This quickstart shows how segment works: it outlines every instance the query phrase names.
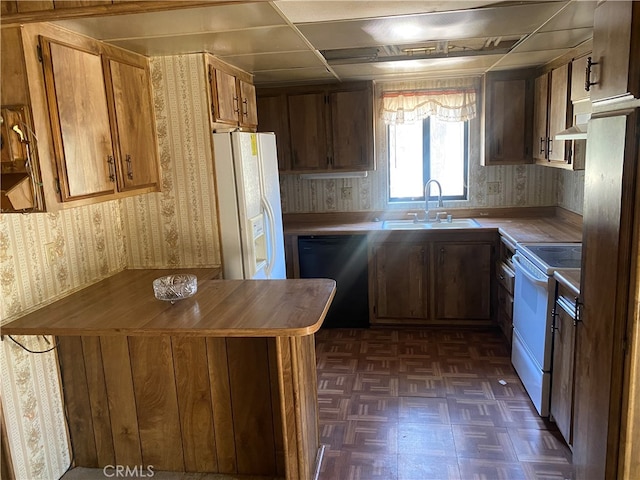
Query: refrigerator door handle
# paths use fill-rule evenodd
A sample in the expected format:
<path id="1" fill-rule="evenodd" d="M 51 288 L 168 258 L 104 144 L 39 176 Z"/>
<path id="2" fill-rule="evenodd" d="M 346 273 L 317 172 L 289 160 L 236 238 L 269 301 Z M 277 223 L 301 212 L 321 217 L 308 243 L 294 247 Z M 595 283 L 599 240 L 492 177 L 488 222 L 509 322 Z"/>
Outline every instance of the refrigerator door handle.
<path id="1" fill-rule="evenodd" d="M 274 213 L 272 207 L 266 198 L 262 197 L 262 204 L 268 220 L 268 232 L 269 236 L 268 238 L 269 244 L 268 251 L 267 264 L 265 268 L 265 273 L 267 278 L 271 278 L 271 274 L 275 265 L 276 249 L 275 224 Z"/>

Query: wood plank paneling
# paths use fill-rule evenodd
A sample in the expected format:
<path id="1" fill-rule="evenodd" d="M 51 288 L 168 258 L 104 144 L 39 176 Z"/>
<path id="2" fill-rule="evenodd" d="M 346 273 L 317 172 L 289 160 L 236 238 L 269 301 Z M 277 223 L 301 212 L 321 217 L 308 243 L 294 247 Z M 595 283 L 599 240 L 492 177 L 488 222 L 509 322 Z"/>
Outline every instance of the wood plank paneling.
<path id="1" fill-rule="evenodd" d="M 110 417 L 116 463 L 123 465 L 142 465 L 142 457 L 137 416 L 134 406 L 136 402 L 134 392 L 128 343 L 126 337 L 105 336 L 100 338 L 100 344 L 102 353 L 104 374 L 110 412 Z"/>
<path id="2" fill-rule="evenodd" d="M 53 0 L 17 0 L 17 9 L 19 13 L 40 12 L 40 11 L 53 10 L 54 8 L 54 4 Z"/>
<path id="3" fill-rule="evenodd" d="M 82 337 L 82 344 L 88 390 L 95 441 L 98 465 L 115 464 L 115 456 L 109 409 L 99 337 Z"/>
<path id="4" fill-rule="evenodd" d="M 289 480 L 296 480 L 302 478 L 297 459 L 299 447 L 299 441 L 296 430 L 294 388 L 290 341 L 290 337 L 276 337 L 276 346 L 278 362 L 278 386 L 280 394 L 281 410 L 281 414 L 283 429 L 283 439 L 285 451 L 284 459 L 285 463 L 286 478 Z"/>
<path id="5" fill-rule="evenodd" d="M 282 418 L 279 385 L 277 347 L 275 338 L 267 338 L 269 362 L 269 372 L 271 388 L 271 397 L 273 418 L 276 462 L 276 472 L 278 476 L 285 476 L 285 446 L 284 444 Z"/>
<path id="6" fill-rule="evenodd" d="M 30 101 L 28 89 L 27 78 L 21 32 L 19 27 L 10 27 L 1 29 L 1 36 L 2 54 L 0 57 L 2 77 L 2 87 L 0 93 L 2 106 L 23 104 L 30 105 Z M 6 2 L 2 2 L 3 7 Z"/>
<path id="7" fill-rule="evenodd" d="M 276 472 L 274 435 L 268 365 L 268 354 L 266 338 L 227 338 L 227 353 L 233 411 L 233 419 L 238 467 L 238 474 L 271 475 Z M 260 449 L 254 447 L 260 445 Z"/>
<path id="8" fill-rule="evenodd" d="M 132 373 L 143 460 L 145 465 L 153 465 L 157 470 L 184 471 L 184 457 L 181 442 L 177 441 L 181 436 L 178 405 L 170 337 L 129 337 Z"/>
<path id="9" fill-rule="evenodd" d="M 235 435 L 233 421 L 233 415 L 231 403 L 231 394 L 229 380 L 229 372 L 227 366 L 227 353 L 226 342 L 224 338 L 206 338 L 207 349 L 208 369 L 211 387 L 211 396 L 213 403 L 213 414 L 215 429 L 215 437 L 217 453 L 218 467 L 220 473 L 237 473 L 236 449 L 234 439 Z"/>
<path id="10" fill-rule="evenodd" d="M 207 364 L 207 355 L 206 340 L 202 338 L 172 337 L 173 362 L 175 371 L 177 392 L 185 467 L 186 471 L 193 472 L 218 471 L 210 382 Z"/>
<path id="11" fill-rule="evenodd" d="M 64 392 L 65 408 L 68 412 L 69 424 L 69 431 L 74 452 L 75 465 L 86 467 L 99 467 L 96 449 L 85 366 L 83 359 L 82 337 L 59 337 L 58 353 L 60 360 L 62 381 L 64 385 Z"/>

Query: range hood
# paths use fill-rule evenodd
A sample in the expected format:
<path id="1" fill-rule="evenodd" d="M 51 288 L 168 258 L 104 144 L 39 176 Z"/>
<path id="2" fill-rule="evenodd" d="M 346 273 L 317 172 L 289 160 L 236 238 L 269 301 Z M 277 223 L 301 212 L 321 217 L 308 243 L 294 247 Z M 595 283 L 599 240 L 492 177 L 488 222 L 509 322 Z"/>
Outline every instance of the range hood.
<path id="1" fill-rule="evenodd" d="M 554 138 L 557 140 L 586 140 L 587 138 L 588 121 L 589 121 L 591 114 L 589 113 L 583 113 L 581 114 L 577 114 L 574 116 L 575 124 L 572 126 L 562 131 L 555 134 Z"/>

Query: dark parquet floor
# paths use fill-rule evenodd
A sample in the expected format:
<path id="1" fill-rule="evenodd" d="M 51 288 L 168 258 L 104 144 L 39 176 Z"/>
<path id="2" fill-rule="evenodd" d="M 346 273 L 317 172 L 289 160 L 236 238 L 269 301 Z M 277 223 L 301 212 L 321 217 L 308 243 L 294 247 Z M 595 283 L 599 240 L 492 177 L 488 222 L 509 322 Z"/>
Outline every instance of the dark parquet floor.
<path id="1" fill-rule="evenodd" d="M 320 437 L 326 448 L 320 480 L 430 480 L 443 479 L 480 480 L 561 480 L 574 478 L 570 451 L 553 424 L 539 417 L 511 364 L 506 340 L 498 330 L 405 329 L 324 329 L 316 334 Z"/>

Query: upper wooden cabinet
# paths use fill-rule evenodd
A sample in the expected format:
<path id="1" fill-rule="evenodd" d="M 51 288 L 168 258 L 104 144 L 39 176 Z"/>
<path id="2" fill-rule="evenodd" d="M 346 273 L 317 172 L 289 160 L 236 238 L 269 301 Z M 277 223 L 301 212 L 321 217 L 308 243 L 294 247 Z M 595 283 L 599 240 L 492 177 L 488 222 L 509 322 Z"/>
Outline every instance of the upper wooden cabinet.
<path id="1" fill-rule="evenodd" d="M 19 76 L 2 77 L 3 103 L 25 102 L 24 111 L 31 111 L 32 125 L 26 130 L 32 134 L 30 149 L 38 154 L 36 169 L 42 190 L 43 208 L 49 211 L 118 198 L 136 193 L 158 191 L 159 175 L 154 114 L 147 58 L 68 31 L 51 24 L 30 24 L 24 26 L 3 28 L 3 49 L 21 54 L 13 62 L 22 61 L 23 78 L 18 82 Z"/>
<path id="2" fill-rule="evenodd" d="M 591 99 L 594 103 L 604 100 L 618 98 L 640 98 L 640 39 L 640 2 L 634 1 L 619 1 L 610 0 L 598 4 L 594 14 L 592 61 L 596 63 L 591 67 L 589 78 Z"/>
<path id="3" fill-rule="evenodd" d="M 153 115 L 152 98 L 149 82 L 149 73 L 146 66 L 132 65 L 115 60 L 105 59 L 105 70 L 110 81 L 106 83 L 112 87 L 106 91 L 112 96 L 112 132 L 115 140 L 115 149 L 118 177 L 118 186 L 121 191 L 156 185 L 158 181 L 157 159 L 157 147 L 155 135 L 155 120 Z"/>
<path id="4" fill-rule="evenodd" d="M 570 98 L 570 65 L 566 64 L 536 78 L 535 84 L 533 156 L 538 163 L 557 167 L 558 163 L 567 164 L 571 162 L 570 142 L 554 139 L 555 134 L 565 130 L 572 122 L 572 106 Z"/>
<path id="5" fill-rule="evenodd" d="M 306 87 L 258 89 L 258 131 L 275 131 L 278 139 L 279 155 L 284 157 L 280 163 L 281 172 L 298 172 L 362 171 L 375 169 L 373 139 L 373 91 L 371 82 L 356 82 L 337 85 L 325 85 Z"/>
<path id="6" fill-rule="evenodd" d="M 41 43 L 45 80 L 55 154 L 55 158 L 62 200 L 66 201 L 84 197 L 111 194 L 116 192 L 116 167 L 110 125 L 101 56 L 99 51 L 85 50 L 44 38 Z"/>
<path id="7" fill-rule="evenodd" d="M 212 122 L 216 124 L 245 127 L 250 130 L 255 130 L 258 121 L 257 113 L 255 88 L 252 83 L 250 75 L 220 61 L 216 57 L 206 56 L 211 100 L 211 110 Z"/>
<path id="8" fill-rule="evenodd" d="M 532 162 L 531 139 L 532 135 L 533 103 L 533 83 L 530 69 L 499 72 L 490 72 L 485 75 L 484 82 L 484 115 L 482 121 L 484 147 L 481 163 L 486 166 L 495 165 L 524 164 Z"/>
<path id="9" fill-rule="evenodd" d="M 158 183 L 157 152 L 153 111 L 146 58 L 135 66 L 105 57 L 98 44 L 95 48 L 64 43 L 48 38 L 40 37 L 44 75 L 61 201 L 100 196 L 148 187 L 156 187 Z"/>

